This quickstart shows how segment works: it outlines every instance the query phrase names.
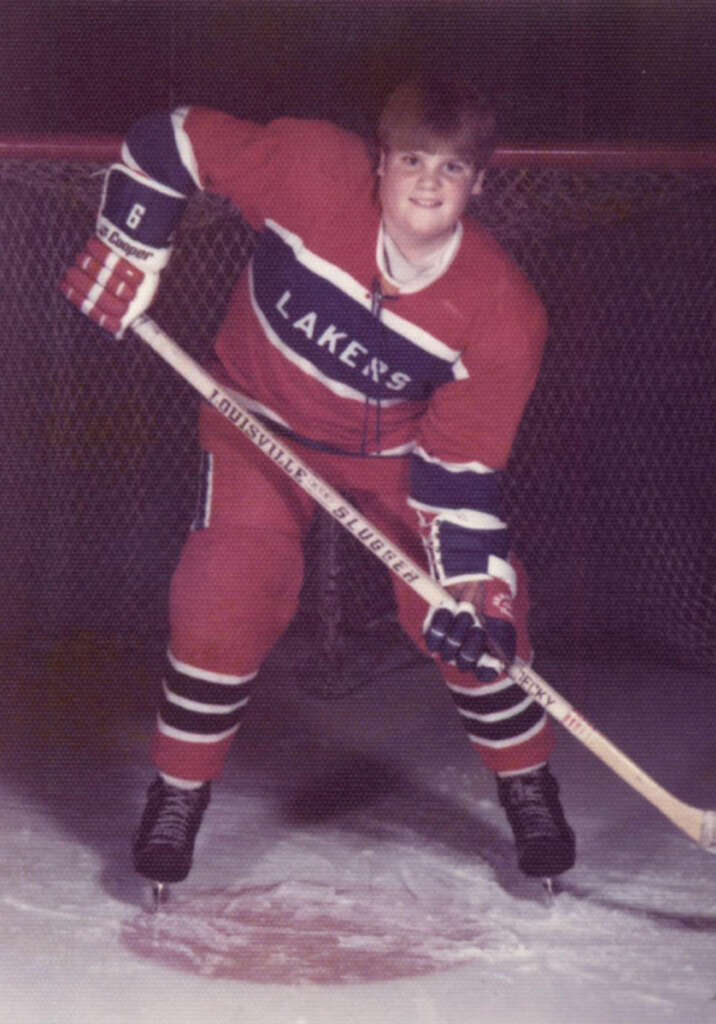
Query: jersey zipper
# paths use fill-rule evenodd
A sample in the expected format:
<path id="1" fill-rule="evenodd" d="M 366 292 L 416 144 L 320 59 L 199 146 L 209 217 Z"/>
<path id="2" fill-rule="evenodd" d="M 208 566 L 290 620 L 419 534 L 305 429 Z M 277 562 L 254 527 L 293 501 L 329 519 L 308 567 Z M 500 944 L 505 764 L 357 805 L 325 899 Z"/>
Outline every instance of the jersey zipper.
<path id="1" fill-rule="evenodd" d="M 376 275 L 372 281 L 371 290 L 371 314 L 378 322 L 378 346 L 377 357 L 379 364 L 384 363 L 385 336 L 382 315 L 383 304 L 386 299 L 397 299 L 399 295 L 384 294 L 380 275 Z M 363 435 L 361 445 L 362 455 L 368 454 L 368 431 L 370 415 L 370 399 L 366 393 L 364 409 Z M 376 453 L 380 454 L 381 442 L 381 399 L 379 391 L 376 401 L 375 432 L 375 445 Z"/>

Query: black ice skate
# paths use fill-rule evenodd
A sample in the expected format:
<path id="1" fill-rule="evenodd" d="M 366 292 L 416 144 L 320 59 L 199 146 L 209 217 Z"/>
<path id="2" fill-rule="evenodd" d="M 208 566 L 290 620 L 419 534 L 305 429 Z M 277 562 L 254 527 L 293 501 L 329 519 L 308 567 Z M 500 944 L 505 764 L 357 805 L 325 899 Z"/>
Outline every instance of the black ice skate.
<path id="1" fill-rule="evenodd" d="M 201 787 L 187 790 L 169 785 L 158 775 L 148 789 L 146 806 L 133 845 L 135 871 L 155 882 L 157 894 L 161 894 L 162 888 L 166 883 L 179 882 L 186 878 L 191 868 L 195 840 L 205 810 L 210 801 L 210 783 L 206 782 Z"/>
<path id="2" fill-rule="evenodd" d="M 515 838 L 519 868 L 528 876 L 542 878 L 549 887 L 552 878 L 570 869 L 575 864 L 575 834 L 567 823 L 559 798 L 558 784 L 546 765 L 534 771 L 497 779 L 499 800 L 505 811 Z"/>

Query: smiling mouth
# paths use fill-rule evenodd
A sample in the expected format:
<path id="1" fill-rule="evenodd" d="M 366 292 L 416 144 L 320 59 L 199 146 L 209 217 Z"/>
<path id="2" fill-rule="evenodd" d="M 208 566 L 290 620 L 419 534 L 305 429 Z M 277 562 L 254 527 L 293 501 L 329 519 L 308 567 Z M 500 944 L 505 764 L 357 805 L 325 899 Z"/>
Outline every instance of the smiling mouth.
<path id="1" fill-rule="evenodd" d="M 437 208 L 441 205 L 441 201 L 438 199 L 430 199 L 426 198 L 412 197 L 410 202 L 422 208 L 430 209 Z"/>

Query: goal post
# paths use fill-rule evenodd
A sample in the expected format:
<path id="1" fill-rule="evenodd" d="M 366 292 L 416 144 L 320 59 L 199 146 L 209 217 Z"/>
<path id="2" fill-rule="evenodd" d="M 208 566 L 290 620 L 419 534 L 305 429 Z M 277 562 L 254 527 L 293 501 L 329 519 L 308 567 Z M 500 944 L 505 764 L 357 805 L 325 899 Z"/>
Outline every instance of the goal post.
<path id="1" fill-rule="evenodd" d="M 522 423 L 507 473 L 507 498 L 515 540 L 530 573 L 535 645 L 556 656 L 584 648 L 712 666 L 716 657 L 716 420 L 714 413 L 716 306 L 716 146 L 579 145 L 503 147 L 496 154 L 472 211 L 514 256 L 542 296 L 550 318 L 550 334 L 540 378 Z M 4 448 L 0 527 L 4 558 L 1 591 L 7 615 L 0 629 L 38 639 L 69 630 L 92 630 L 129 641 L 163 639 L 167 581 L 194 508 L 196 396 L 138 345 L 114 341 L 75 312 L 56 288 L 64 268 L 92 231 L 101 185 L 101 171 L 120 151 L 117 136 L 0 137 L 0 225 L 2 229 L 0 309 L 5 338 L 0 415 Z M 191 201 L 151 315 L 197 359 L 209 351 L 235 279 L 253 252 L 254 234 L 229 202 L 204 194 Z M 312 533 L 311 552 L 322 574 L 344 590 L 346 628 L 371 617 L 365 594 L 385 608 L 384 586 L 363 575 L 376 571 L 329 528 Z"/>

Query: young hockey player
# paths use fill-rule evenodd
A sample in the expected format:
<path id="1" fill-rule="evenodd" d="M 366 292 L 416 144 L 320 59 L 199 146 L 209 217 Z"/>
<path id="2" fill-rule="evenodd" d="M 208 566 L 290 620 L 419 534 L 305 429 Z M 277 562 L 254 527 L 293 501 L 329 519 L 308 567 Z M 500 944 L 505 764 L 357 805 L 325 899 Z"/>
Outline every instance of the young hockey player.
<path id="1" fill-rule="evenodd" d="M 335 487 L 351 494 L 373 523 L 439 580 L 460 603 L 457 613 L 427 607 L 407 585 L 395 583 L 400 622 L 409 635 L 435 656 L 473 745 L 497 778 L 497 792 L 515 836 L 519 866 L 529 876 L 553 877 L 574 865 L 575 844 L 547 763 L 554 741 L 544 712 L 506 675 L 506 663 L 529 656 L 526 581 L 511 546 L 500 497 L 500 477 L 538 371 L 546 330 L 545 313 L 531 285 L 491 237 L 464 210 L 477 193 L 496 137 L 493 109 L 484 98 L 459 82 L 422 78 L 403 83 L 390 97 L 380 118 L 375 155 L 361 138 L 330 123 L 284 118 L 261 125 L 198 107 L 144 117 L 129 130 L 121 161 L 108 170 L 95 235 L 64 278 L 62 290 L 80 310 L 118 338 L 149 307 L 171 252 L 172 233 L 191 194 L 201 188 L 227 196 L 261 234 L 253 257 L 237 284 L 216 342 L 212 371 L 247 408 L 280 433 Z M 157 773 L 133 847 L 136 871 L 160 883 L 182 880 L 190 870 L 196 832 L 246 708 L 261 662 L 295 615 L 303 571 L 302 544 L 314 512 L 312 500 L 206 403 L 200 414 L 204 503 L 186 541 L 170 590 L 170 631 L 164 687 L 152 751 Z"/>

